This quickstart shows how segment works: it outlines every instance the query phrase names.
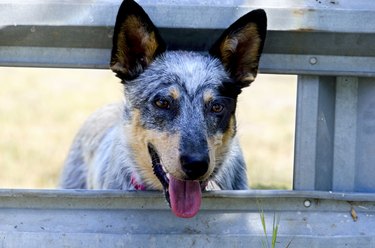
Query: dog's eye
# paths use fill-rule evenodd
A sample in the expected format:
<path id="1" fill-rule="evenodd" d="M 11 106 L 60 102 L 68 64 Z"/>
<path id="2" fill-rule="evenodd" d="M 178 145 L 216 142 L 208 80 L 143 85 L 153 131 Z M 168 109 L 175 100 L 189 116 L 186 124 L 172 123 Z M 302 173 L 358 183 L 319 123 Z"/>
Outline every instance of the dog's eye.
<path id="1" fill-rule="evenodd" d="M 158 99 L 154 101 L 155 106 L 156 106 L 161 109 L 168 109 L 170 108 L 170 104 L 168 100 L 164 99 Z"/>
<path id="2" fill-rule="evenodd" d="M 212 105 L 211 108 L 211 112 L 216 113 L 221 113 L 223 111 L 224 107 L 223 105 L 216 103 Z"/>

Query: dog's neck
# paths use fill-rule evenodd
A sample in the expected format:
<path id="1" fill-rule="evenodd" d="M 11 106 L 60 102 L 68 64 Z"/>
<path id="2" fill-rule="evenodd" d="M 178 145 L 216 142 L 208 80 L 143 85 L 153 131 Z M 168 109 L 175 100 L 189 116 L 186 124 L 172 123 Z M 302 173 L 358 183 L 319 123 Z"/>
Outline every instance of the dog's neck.
<path id="1" fill-rule="evenodd" d="M 131 182 L 130 180 L 131 185 L 136 189 L 134 190 L 146 190 L 146 186 L 142 184 L 139 184 L 137 181 L 136 177 L 133 174 L 131 177 Z"/>

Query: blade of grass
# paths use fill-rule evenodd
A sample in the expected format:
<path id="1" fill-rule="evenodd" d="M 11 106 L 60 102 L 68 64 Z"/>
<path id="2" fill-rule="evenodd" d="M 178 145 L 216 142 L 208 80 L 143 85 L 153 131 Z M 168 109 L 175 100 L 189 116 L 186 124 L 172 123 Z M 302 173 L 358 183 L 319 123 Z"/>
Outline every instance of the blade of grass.
<path id="1" fill-rule="evenodd" d="M 280 216 L 275 213 L 274 214 L 273 218 L 273 222 L 272 239 L 272 248 L 275 248 L 276 247 L 276 243 L 278 231 L 280 220 Z"/>
<path id="2" fill-rule="evenodd" d="M 259 201 L 257 201 L 258 209 L 260 216 L 260 218 L 263 230 L 265 237 L 266 242 L 262 241 L 263 247 L 266 246 L 267 248 L 271 247 L 269 245 L 267 232 L 265 220 L 265 217 L 263 209 L 260 204 Z M 265 246 L 264 244 L 265 242 Z"/>

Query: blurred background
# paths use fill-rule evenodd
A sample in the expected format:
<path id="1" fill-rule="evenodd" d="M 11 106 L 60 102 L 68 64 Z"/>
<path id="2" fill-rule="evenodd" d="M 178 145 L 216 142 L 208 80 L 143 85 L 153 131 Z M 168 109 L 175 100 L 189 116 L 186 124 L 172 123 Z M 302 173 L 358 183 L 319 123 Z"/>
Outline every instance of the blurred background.
<path id="1" fill-rule="evenodd" d="M 119 81 L 110 70 L 49 69 L 37 68 L 14 68 L 0 67 L 0 188 L 25 188 L 38 189 L 56 188 L 63 162 L 76 132 L 87 117 L 98 108 L 108 103 L 119 101 L 122 97 L 122 86 Z M 260 74 L 255 82 L 240 95 L 237 112 L 238 132 L 243 149 L 248 168 L 248 175 L 251 187 L 258 189 L 292 189 L 294 136 L 296 93 L 296 76 Z"/>

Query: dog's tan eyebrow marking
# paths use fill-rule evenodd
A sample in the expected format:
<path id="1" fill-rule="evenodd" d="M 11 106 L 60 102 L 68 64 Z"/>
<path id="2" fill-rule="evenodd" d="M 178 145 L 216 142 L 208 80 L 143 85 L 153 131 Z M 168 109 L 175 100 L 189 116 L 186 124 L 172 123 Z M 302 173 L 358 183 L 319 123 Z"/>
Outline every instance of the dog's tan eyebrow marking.
<path id="1" fill-rule="evenodd" d="M 205 91 L 204 91 L 203 95 L 203 99 L 205 103 L 211 102 L 214 98 L 214 94 L 213 90 L 209 89 Z"/>
<path id="2" fill-rule="evenodd" d="M 180 91 L 175 87 L 171 87 L 169 90 L 171 97 L 176 100 L 177 99 L 180 97 Z"/>

